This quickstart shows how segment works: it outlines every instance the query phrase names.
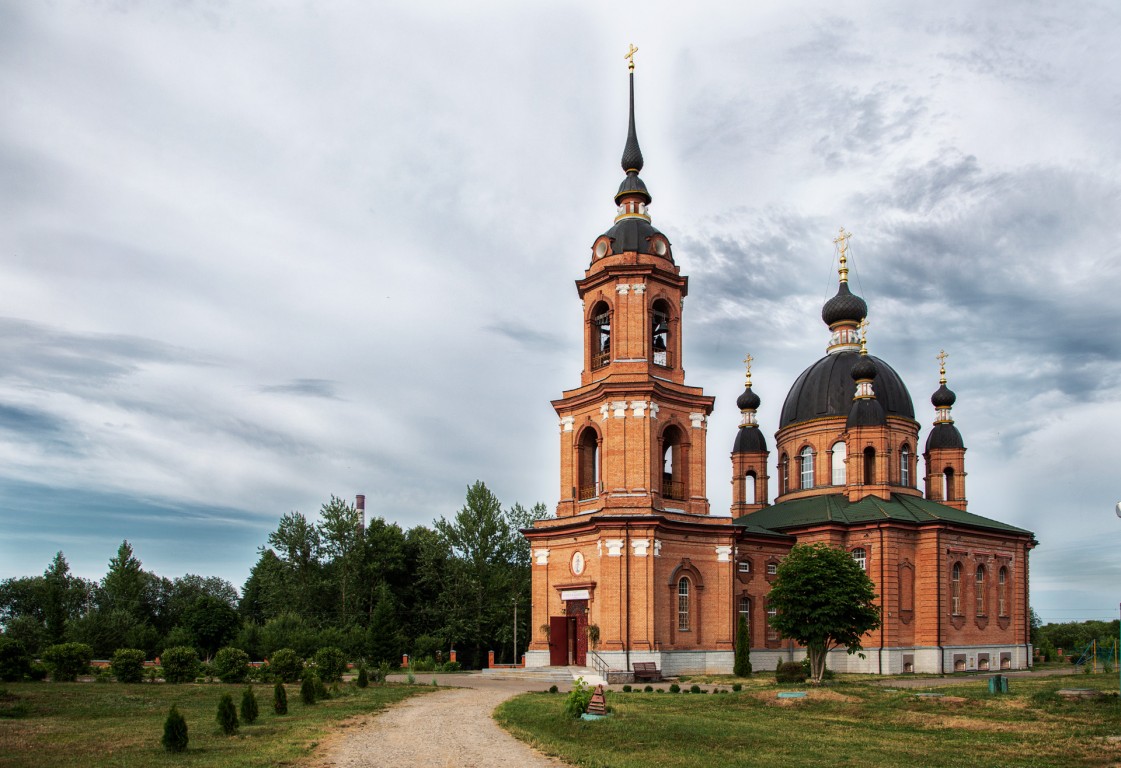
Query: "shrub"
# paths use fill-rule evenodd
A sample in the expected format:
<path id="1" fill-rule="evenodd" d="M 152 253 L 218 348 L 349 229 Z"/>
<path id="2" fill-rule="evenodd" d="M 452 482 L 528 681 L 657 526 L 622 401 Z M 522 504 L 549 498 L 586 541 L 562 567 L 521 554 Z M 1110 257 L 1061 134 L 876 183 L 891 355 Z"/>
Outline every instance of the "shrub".
<path id="1" fill-rule="evenodd" d="M 223 733 L 228 736 L 236 734 L 238 730 L 239 726 L 238 716 L 230 694 L 225 692 L 222 696 L 219 702 L 216 717 L 217 722 Z"/>
<path id="2" fill-rule="evenodd" d="M 218 651 L 211 664 L 215 676 L 225 683 L 239 683 L 245 680 L 249 666 L 249 658 L 247 653 L 239 648 L 225 647 Z"/>
<path id="3" fill-rule="evenodd" d="M 87 672 L 92 655 L 92 650 L 89 645 L 82 643 L 66 643 L 49 646 L 41 657 L 50 670 L 52 678 L 55 682 L 74 682 L 78 676 Z"/>
<path id="4" fill-rule="evenodd" d="M 810 660 L 807 658 L 802 660 L 803 675 L 807 679 L 812 677 L 812 672 L 810 664 Z M 822 680 L 830 680 L 835 678 L 835 673 L 827 668 L 823 670 Z"/>
<path id="5" fill-rule="evenodd" d="M 342 650 L 336 647 L 329 646 L 320 649 L 315 653 L 314 662 L 316 666 L 318 678 L 325 682 L 335 682 L 340 680 L 346 669 L 347 662 L 346 657 Z"/>
<path id="6" fill-rule="evenodd" d="M 314 705 L 316 702 L 316 678 L 314 673 L 306 672 L 302 680 L 300 692 L 302 702 L 306 705 Z"/>
<path id="7" fill-rule="evenodd" d="M 0 681 L 7 682 L 18 682 L 31 673 L 32 660 L 25 647 L 20 641 L 5 637 L 0 637 Z"/>
<path id="8" fill-rule="evenodd" d="M 622 687 L 622 691 L 625 693 L 630 693 L 632 690 L 632 686 L 628 684 L 624 684 Z"/>
<path id="9" fill-rule="evenodd" d="M 679 693 L 681 689 L 677 683 L 672 683 L 669 688 L 670 693 Z"/>
<path id="10" fill-rule="evenodd" d="M 742 689 L 742 684 L 738 683 L 733 683 L 732 688 L 733 692 L 740 692 Z"/>
<path id="11" fill-rule="evenodd" d="M 690 693 L 697 694 L 702 693 L 700 686 L 697 684 L 693 684 L 690 688 Z"/>
<path id="12" fill-rule="evenodd" d="M 367 671 L 365 666 L 360 666 L 356 682 L 357 687 L 363 689 L 368 687 L 369 681 Z"/>
<path id="13" fill-rule="evenodd" d="M 330 698 L 330 695 L 322 679 L 317 675 L 312 677 L 315 690 L 315 695 L 317 700 L 325 700 Z"/>
<path id="14" fill-rule="evenodd" d="M 749 677 L 752 673 L 752 666 L 750 660 L 750 630 L 746 615 L 740 614 L 738 623 L 733 672 L 737 677 Z"/>
<path id="15" fill-rule="evenodd" d="M 653 690 L 654 690 L 652 685 L 646 685 L 644 689 L 644 692 L 649 693 L 653 692 Z"/>
<path id="16" fill-rule="evenodd" d="M 274 686 L 273 708 L 276 715 L 286 715 L 288 711 L 287 695 L 285 687 L 283 683 L 278 681 Z"/>
<path id="17" fill-rule="evenodd" d="M 179 646 L 165 649 L 160 659 L 165 681 L 173 684 L 193 682 L 199 669 L 199 661 L 197 653 L 193 647 L 185 646 Z"/>
<path id="18" fill-rule="evenodd" d="M 40 682 L 46 679 L 49 671 L 45 664 L 37 661 L 33 661 L 27 674 L 32 681 Z"/>
<path id="19" fill-rule="evenodd" d="M 776 682 L 783 683 L 801 683 L 805 681 L 806 677 L 806 673 L 802 663 L 798 662 L 780 662 L 778 669 L 776 671 Z"/>
<path id="20" fill-rule="evenodd" d="M 258 718 L 259 714 L 259 709 L 257 700 L 254 692 L 252 686 L 247 686 L 243 693 L 240 705 L 240 719 L 248 725 L 252 725 Z"/>
<path id="21" fill-rule="evenodd" d="M 582 677 L 578 677 L 574 682 L 573 686 L 565 702 L 564 710 L 565 714 L 572 718 L 579 719 L 586 711 L 594 692 L 592 688 L 584 681 Z"/>
<path id="22" fill-rule="evenodd" d="M 93 670 L 94 682 L 104 684 L 112 682 L 113 675 L 110 669 L 102 667 Z"/>
<path id="23" fill-rule="evenodd" d="M 555 685 L 551 685 L 549 689 L 549 693 L 554 694 L 555 694 L 559 691 L 558 686 L 554 684 Z"/>
<path id="24" fill-rule="evenodd" d="M 462 670 L 462 664 L 457 661 L 449 661 L 439 666 L 439 671 L 451 673 L 452 672 L 458 672 Z"/>
<path id="25" fill-rule="evenodd" d="M 416 659 L 411 665 L 414 670 L 418 672 L 431 672 L 436 670 L 436 661 L 430 656 L 425 656 Z"/>
<path id="26" fill-rule="evenodd" d="M 287 683 L 293 683 L 301 679 L 304 667 L 303 661 L 297 652 L 289 647 L 277 650 L 269 659 L 267 668 L 275 679 Z"/>
<path id="27" fill-rule="evenodd" d="M 387 661 L 383 661 L 378 664 L 377 678 L 377 682 L 383 684 L 387 682 L 387 677 L 391 669 L 391 664 Z"/>
<path id="28" fill-rule="evenodd" d="M 141 683 L 144 676 L 144 665 L 145 655 L 143 651 L 138 649 L 118 649 L 114 654 L 111 664 L 112 673 L 120 683 Z"/>
<path id="29" fill-rule="evenodd" d="M 188 729 L 186 721 L 173 704 L 170 709 L 164 724 L 163 733 L 161 743 L 166 751 L 173 753 L 177 753 L 185 751 L 188 745 Z"/>

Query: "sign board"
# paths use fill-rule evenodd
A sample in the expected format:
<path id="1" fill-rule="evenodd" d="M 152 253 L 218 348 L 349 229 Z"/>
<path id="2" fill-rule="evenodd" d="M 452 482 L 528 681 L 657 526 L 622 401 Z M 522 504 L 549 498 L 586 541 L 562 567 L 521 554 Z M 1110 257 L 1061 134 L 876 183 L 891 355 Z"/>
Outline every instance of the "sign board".
<path id="1" fill-rule="evenodd" d="M 590 599 L 590 591 L 587 589 L 580 589 L 576 590 L 561 590 L 561 597 L 562 601 L 586 600 Z"/>

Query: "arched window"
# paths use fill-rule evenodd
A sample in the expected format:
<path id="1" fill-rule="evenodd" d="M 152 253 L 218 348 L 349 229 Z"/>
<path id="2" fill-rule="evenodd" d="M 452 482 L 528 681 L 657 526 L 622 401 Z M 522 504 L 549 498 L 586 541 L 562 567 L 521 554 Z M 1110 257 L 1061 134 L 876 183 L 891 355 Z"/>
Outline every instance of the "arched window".
<path id="1" fill-rule="evenodd" d="M 780 463 L 780 472 L 781 484 L 783 493 L 789 492 L 789 457 L 784 453 L 781 458 Z"/>
<path id="2" fill-rule="evenodd" d="M 578 477 L 577 481 L 580 500 L 595 498 L 599 493 L 599 441 L 595 429 L 587 428 L 581 433 L 578 445 Z"/>
<path id="3" fill-rule="evenodd" d="M 664 366 L 671 365 L 669 344 L 670 340 L 670 306 L 664 299 L 659 299 L 652 305 L 651 359 L 654 364 Z"/>
<path id="4" fill-rule="evenodd" d="M 952 467 L 946 467 L 943 473 L 943 500 L 946 501 L 954 499 L 954 471 Z"/>
<path id="5" fill-rule="evenodd" d="M 807 489 L 814 487 L 814 454 L 811 447 L 807 446 L 802 449 L 800 456 L 800 488 Z"/>
<path id="6" fill-rule="evenodd" d="M 686 462 L 684 452 L 684 437 L 679 428 L 672 425 L 663 432 L 663 455 L 662 496 L 667 499 L 684 500 L 686 496 L 685 472 Z"/>
<path id="7" fill-rule="evenodd" d="M 985 566 L 979 565 L 976 570 L 975 581 L 976 579 L 976 616 L 985 616 Z"/>
<path id="8" fill-rule="evenodd" d="M 606 366 L 611 360 L 611 314 L 610 307 L 605 301 L 600 301 L 595 306 L 591 315 L 591 334 L 589 346 L 591 350 L 591 365 L 593 370 Z"/>
<path id="9" fill-rule="evenodd" d="M 998 615 L 1003 617 L 1008 615 L 1007 610 L 1007 567 L 1001 567 L 998 572 Z"/>
<path id="10" fill-rule="evenodd" d="M 846 466 L 847 450 L 846 443 L 840 441 L 832 445 L 831 466 L 831 481 L 833 485 L 846 485 Z"/>
<path id="11" fill-rule="evenodd" d="M 743 499 L 745 504 L 756 504 L 756 476 L 754 471 L 748 471 L 744 477 Z"/>
<path id="12" fill-rule="evenodd" d="M 748 621 L 748 625 L 750 628 L 750 614 L 751 602 L 749 597 L 745 596 L 741 596 L 738 606 L 738 613 Z"/>
<path id="13" fill-rule="evenodd" d="M 768 605 L 767 610 L 766 637 L 767 641 L 776 641 L 780 638 L 778 632 L 773 625 L 773 621 L 777 616 L 777 608 Z"/>
<path id="14" fill-rule="evenodd" d="M 900 599 L 900 610 L 906 612 L 913 611 L 914 607 L 914 568 L 907 564 L 901 564 L 899 571 Z"/>
<path id="15" fill-rule="evenodd" d="M 678 631 L 688 631 L 690 627 L 690 587 L 689 580 L 683 577 L 678 582 Z"/>
<path id="16" fill-rule="evenodd" d="M 851 555 L 855 561 L 862 570 L 867 570 L 867 556 L 865 548 L 857 548 L 852 550 Z"/>
<path id="17" fill-rule="evenodd" d="M 961 615 L 961 563 L 954 563 L 952 568 L 951 581 L 952 615 Z"/>
<path id="18" fill-rule="evenodd" d="M 900 484 L 905 487 L 911 487 L 911 475 L 910 466 L 911 456 L 909 446 L 905 443 L 900 450 Z"/>
<path id="19" fill-rule="evenodd" d="M 867 485 L 875 484 L 875 473 L 876 453 L 875 449 L 871 447 L 866 447 L 863 452 L 863 473 L 864 477 L 863 482 Z"/>

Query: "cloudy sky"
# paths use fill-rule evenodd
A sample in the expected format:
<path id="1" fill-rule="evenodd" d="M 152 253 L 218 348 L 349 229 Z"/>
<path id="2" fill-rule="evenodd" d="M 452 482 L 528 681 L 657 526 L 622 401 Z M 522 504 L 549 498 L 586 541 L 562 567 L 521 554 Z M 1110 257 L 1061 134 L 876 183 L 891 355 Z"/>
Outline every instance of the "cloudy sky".
<path id="1" fill-rule="evenodd" d="M 957 423 L 967 443 L 969 510 L 1035 531 L 1041 545 L 1032 555 L 1032 603 L 1046 621 L 1116 617 L 1121 577 L 1119 446 L 1121 427 L 1121 142 L 1121 12 L 1115 3 L 727 3 L 465 3 L 83 2 L 0 2 L 0 577 L 40 573 L 60 548 L 80 575 L 99 578 L 124 537 L 148 568 L 170 577 L 192 572 L 243 582 L 267 534 L 290 509 L 313 514 L 330 495 L 367 494 L 369 511 L 410 527 L 456 512 L 470 483 L 482 478 L 506 504 L 558 501 L 558 425 L 548 401 L 580 381 L 580 305 L 572 282 L 583 274 L 594 238 L 612 224 L 626 124 L 626 45 L 637 44 L 637 116 L 655 225 L 668 235 L 690 284 L 684 327 L 686 379 L 718 398 L 709 430 L 709 498 L 720 515 L 730 504 L 729 463 L 744 354 L 752 353 L 763 428 L 773 434 L 784 395 L 798 373 L 825 352 L 820 306 L 836 289 L 834 234 L 842 225 L 852 232 L 853 286 L 870 304 L 869 350 L 893 364 L 909 385 L 926 438 L 939 349 L 946 348 Z"/>

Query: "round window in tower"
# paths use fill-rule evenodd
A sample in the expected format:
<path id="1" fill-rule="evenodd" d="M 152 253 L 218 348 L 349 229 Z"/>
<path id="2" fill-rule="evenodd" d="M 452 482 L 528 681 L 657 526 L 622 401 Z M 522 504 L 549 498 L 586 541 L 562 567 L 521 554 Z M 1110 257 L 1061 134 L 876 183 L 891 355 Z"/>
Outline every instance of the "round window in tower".
<path id="1" fill-rule="evenodd" d="M 607 253 L 608 249 L 608 245 L 605 240 L 601 240 L 596 243 L 594 251 L 596 258 L 603 258 Z"/>
<path id="2" fill-rule="evenodd" d="M 585 566 L 585 562 L 584 557 L 581 552 L 578 551 L 573 554 L 571 561 L 571 569 L 574 575 L 580 575 L 583 573 Z"/>
<path id="3" fill-rule="evenodd" d="M 667 244 L 664 240 L 660 239 L 655 239 L 653 243 L 653 249 L 655 253 L 660 256 L 665 256 L 668 250 Z"/>

